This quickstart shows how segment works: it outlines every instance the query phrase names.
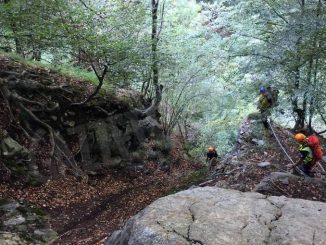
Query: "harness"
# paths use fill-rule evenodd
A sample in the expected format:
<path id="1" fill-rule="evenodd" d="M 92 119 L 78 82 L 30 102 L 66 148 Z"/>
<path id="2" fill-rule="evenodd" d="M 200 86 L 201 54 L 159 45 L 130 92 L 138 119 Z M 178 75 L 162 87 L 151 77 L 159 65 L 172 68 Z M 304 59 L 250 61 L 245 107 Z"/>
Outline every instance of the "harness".
<path id="1" fill-rule="evenodd" d="M 299 151 L 301 154 L 303 159 L 303 163 L 307 165 L 312 163 L 314 157 L 313 152 L 311 148 L 305 145 L 300 145 L 299 147 Z"/>

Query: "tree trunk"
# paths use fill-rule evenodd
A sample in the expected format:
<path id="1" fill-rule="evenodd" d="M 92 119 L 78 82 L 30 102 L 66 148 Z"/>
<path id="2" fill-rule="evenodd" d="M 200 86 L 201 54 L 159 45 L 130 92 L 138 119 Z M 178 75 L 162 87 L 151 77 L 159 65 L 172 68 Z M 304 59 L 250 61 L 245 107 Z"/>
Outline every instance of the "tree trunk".
<path id="1" fill-rule="evenodd" d="M 305 115 L 306 109 L 305 107 L 306 103 L 306 99 L 304 99 L 302 108 L 299 107 L 299 104 L 297 95 L 294 95 L 292 99 L 292 108 L 295 115 L 296 113 L 294 130 L 303 128 L 305 123 Z M 300 84 L 300 71 L 299 67 L 297 67 L 295 73 L 295 82 L 294 82 L 296 91 L 297 90 L 299 90 Z"/>
<path id="2" fill-rule="evenodd" d="M 152 79 L 152 83 L 154 90 L 155 95 L 153 100 L 151 106 L 143 111 L 140 111 L 141 117 L 144 117 L 152 115 L 157 113 L 158 108 L 162 99 L 162 92 L 163 86 L 159 84 L 159 70 L 158 57 L 157 50 L 159 38 L 158 25 L 158 12 L 159 0 L 152 0 L 151 2 L 152 14 L 152 28 L 151 39 L 152 43 L 151 47 L 152 55 L 152 63 L 151 67 Z M 159 113 L 158 115 L 155 117 L 159 117 Z"/>
<path id="3" fill-rule="evenodd" d="M 296 116 L 295 119 L 295 123 L 294 130 L 300 129 L 304 128 L 305 124 L 306 110 L 306 102 L 307 104 L 306 98 L 306 94 L 305 92 L 302 107 L 301 109 L 299 106 L 298 95 L 293 95 L 292 100 L 292 104 L 293 112 Z M 301 62 L 300 52 L 299 47 L 303 36 L 299 36 L 299 37 L 296 44 L 298 53 L 296 58 L 298 65 L 295 70 L 294 87 L 297 92 L 300 88 L 300 84 L 301 74 L 299 65 Z M 301 0 L 301 14 L 303 17 L 305 6 L 305 0 Z"/>
<path id="4" fill-rule="evenodd" d="M 17 29 L 17 25 L 16 23 L 12 21 L 11 26 L 12 32 L 13 30 L 14 37 L 15 47 L 16 53 L 20 55 L 25 58 L 24 55 L 24 53 L 23 46 L 18 34 L 16 33 L 18 32 Z"/>
<path id="5" fill-rule="evenodd" d="M 310 98 L 309 116 L 308 127 L 309 131 L 311 132 L 313 131 L 312 126 L 312 120 L 315 112 L 316 106 L 315 104 L 318 90 L 317 87 L 317 80 L 318 66 L 319 60 L 318 58 L 314 59 L 312 57 L 309 61 L 309 69 L 308 71 L 310 76 L 309 77 L 309 78 L 310 83 L 313 78 L 312 87 Z M 318 19 L 320 15 L 321 7 L 321 0 L 319 0 L 317 4 L 317 10 L 315 27 L 316 33 L 318 30 Z M 316 35 L 313 39 L 313 48 L 316 49 L 320 46 L 319 41 L 318 42 Z"/>

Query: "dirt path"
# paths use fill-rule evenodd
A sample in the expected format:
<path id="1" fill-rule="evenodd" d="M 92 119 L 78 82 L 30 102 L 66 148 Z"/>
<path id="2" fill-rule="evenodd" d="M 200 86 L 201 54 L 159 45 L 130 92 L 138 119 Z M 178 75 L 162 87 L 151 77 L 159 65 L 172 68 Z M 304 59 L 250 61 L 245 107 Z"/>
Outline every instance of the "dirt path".
<path id="1" fill-rule="evenodd" d="M 123 225 L 126 220 L 135 214 L 160 196 L 161 192 L 165 190 L 158 186 L 154 187 L 149 184 L 146 185 L 138 186 L 121 190 L 117 193 L 111 194 L 103 198 L 99 198 L 80 205 L 75 205 L 65 210 L 56 209 L 51 211 L 51 223 L 53 227 L 62 237 L 52 244 L 101 244 L 101 240 Z M 64 224 L 62 222 L 62 216 L 67 216 L 68 214 L 71 218 Z M 74 213 L 77 215 L 69 215 L 70 213 Z"/>
<path id="2" fill-rule="evenodd" d="M 127 220 L 152 202 L 178 185 L 191 173 L 198 169 L 198 165 L 181 169 L 174 169 L 170 172 L 163 171 L 156 167 L 151 169 L 151 173 L 147 175 L 141 172 L 112 170 L 107 176 L 96 179 L 96 183 L 92 185 L 80 182 L 73 177 L 68 176 L 64 179 L 47 181 L 44 185 L 37 187 L 25 187 L 18 185 L 14 185 L 4 184 L 0 185 L 0 198 L 12 198 L 18 200 L 25 200 L 35 206 L 46 210 L 50 217 L 49 221 L 52 228 L 58 232 L 59 238 L 51 244 L 54 245 L 84 245 L 103 244 L 105 238 L 124 225 Z"/>

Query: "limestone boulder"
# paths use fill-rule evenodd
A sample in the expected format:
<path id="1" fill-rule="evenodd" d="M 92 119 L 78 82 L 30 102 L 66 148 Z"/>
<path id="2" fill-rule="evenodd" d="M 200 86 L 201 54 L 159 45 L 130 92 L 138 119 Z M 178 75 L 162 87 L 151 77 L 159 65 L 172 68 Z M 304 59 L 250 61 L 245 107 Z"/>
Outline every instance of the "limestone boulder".
<path id="1" fill-rule="evenodd" d="M 248 244 L 255 245 L 268 244 L 272 245 L 285 244 L 322 244 L 326 239 L 326 203 L 280 197 L 270 197 L 257 193 L 245 193 L 233 190 L 229 190 L 213 187 L 191 189 L 159 199 L 129 220 L 123 229 L 115 232 L 106 241 L 105 245 L 187 245 L 191 244 L 204 245 L 238 245 Z"/>

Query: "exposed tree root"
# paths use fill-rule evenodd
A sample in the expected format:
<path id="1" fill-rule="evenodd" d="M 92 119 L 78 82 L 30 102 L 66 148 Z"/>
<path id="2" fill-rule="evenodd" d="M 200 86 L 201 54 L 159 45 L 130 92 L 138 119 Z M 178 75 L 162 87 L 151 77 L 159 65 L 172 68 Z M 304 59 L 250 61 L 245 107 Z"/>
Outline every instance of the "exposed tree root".
<path id="1" fill-rule="evenodd" d="M 15 89 L 29 86 L 29 89 L 36 89 L 61 90 L 61 87 L 49 87 L 41 85 L 38 83 L 33 81 L 19 80 L 20 79 L 11 80 L 0 78 L 0 89 L 2 96 L 6 102 L 9 109 L 11 111 L 11 106 L 14 105 L 27 115 L 29 119 L 21 119 L 25 125 L 29 125 L 28 121 L 31 120 L 38 124 L 48 132 L 51 146 L 51 149 L 49 154 L 51 159 L 51 164 L 53 159 L 57 159 L 60 163 L 60 155 L 64 158 L 75 176 L 82 177 L 84 178 L 86 174 L 80 169 L 74 160 L 73 157 L 69 157 L 69 152 L 64 141 L 62 140 L 60 136 L 56 134 L 51 126 L 36 116 L 32 110 L 27 108 L 24 104 L 30 104 L 39 106 L 39 111 L 46 111 L 53 110 L 59 107 L 59 104 L 54 104 L 54 106 L 50 108 L 46 105 L 36 101 L 28 99 L 19 95 L 15 90 Z M 22 126 L 21 128 L 28 138 L 33 138 Z M 13 113 L 11 113 L 12 119 L 14 119 Z M 3 74 L 3 71 L 0 71 L 0 74 Z"/>

